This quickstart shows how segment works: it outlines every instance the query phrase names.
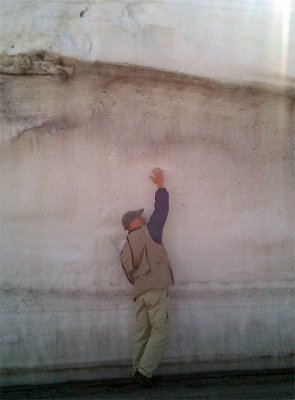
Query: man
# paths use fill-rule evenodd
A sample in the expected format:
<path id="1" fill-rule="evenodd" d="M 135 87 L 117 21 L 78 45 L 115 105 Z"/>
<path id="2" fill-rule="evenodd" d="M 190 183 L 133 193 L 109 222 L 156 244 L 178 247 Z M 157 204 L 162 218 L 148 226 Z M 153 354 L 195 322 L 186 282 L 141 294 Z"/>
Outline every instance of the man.
<path id="1" fill-rule="evenodd" d="M 153 386 L 152 376 L 161 359 L 168 337 L 168 287 L 173 285 L 174 281 L 166 251 L 162 243 L 162 235 L 169 209 L 169 195 L 164 185 L 164 177 L 160 168 L 154 168 L 151 180 L 157 185 L 158 189 L 155 194 L 155 208 L 147 224 L 142 214 L 144 209 L 126 212 L 122 218 L 123 227 L 129 232 L 121 254 L 122 265 L 128 279 L 134 286 L 135 290 L 137 332 L 133 360 L 133 375 L 136 380 L 146 386 Z"/>

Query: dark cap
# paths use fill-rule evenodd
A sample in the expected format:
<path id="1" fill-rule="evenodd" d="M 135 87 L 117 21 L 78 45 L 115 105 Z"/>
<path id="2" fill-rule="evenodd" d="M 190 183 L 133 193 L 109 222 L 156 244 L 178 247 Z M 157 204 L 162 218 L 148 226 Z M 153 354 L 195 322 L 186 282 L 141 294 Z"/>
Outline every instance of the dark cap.
<path id="1" fill-rule="evenodd" d="M 136 217 L 141 216 L 144 210 L 145 209 L 139 209 L 141 210 L 133 211 L 129 211 L 124 214 L 122 218 L 122 224 L 125 230 L 126 230 L 129 224 L 132 220 L 132 219 Z"/>

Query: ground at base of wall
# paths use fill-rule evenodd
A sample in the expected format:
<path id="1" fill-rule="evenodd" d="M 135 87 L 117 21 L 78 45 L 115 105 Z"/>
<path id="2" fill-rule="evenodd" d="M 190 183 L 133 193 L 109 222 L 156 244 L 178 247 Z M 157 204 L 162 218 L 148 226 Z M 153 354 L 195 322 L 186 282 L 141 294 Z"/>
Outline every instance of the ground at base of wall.
<path id="1" fill-rule="evenodd" d="M 112 399 L 124 400 L 135 399 L 154 399 L 185 400 L 189 399 L 240 400 L 252 400 L 256 399 L 265 400 L 290 400 L 295 398 L 294 379 L 294 371 L 289 369 L 276 371 L 244 373 L 212 373 L 188 375 L 166 376 L 160 377 L 158 386 L 151 388 L 143 388 L 129 379 L 63 383 L 47 385 L 5 387 L 1 389 L 1 400 L 48 399 L 64 399 L 81 400 L 91 399 L 95 400 Z"/>

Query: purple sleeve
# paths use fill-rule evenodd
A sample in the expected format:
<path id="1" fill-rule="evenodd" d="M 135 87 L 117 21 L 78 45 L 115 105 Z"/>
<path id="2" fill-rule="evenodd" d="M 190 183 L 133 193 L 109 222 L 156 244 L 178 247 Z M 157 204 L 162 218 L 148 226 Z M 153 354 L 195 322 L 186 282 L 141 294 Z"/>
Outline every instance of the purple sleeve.
<path id="1" fill-rule="evenodd" d="M 169 209 L 169 194 L 165 188 L 161 188 L 156 191 L 155 196 L 155 207 L 154 211 L 151 216 L 149 222 L 147 223 L 147 227 L 152 238 L 156 243 L 162 244 L 162 235 L 164 226 L 168 215 Z"/>

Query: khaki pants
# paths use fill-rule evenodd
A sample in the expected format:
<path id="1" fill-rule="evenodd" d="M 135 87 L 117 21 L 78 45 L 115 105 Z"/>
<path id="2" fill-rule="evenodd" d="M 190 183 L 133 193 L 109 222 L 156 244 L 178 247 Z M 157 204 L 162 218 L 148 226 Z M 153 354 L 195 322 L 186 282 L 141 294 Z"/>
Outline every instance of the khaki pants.
<path id="1" fill-rule="evenodd" d="M 138 369 L 140 373 L 150 378 L 157 367 L 163 354 L 168 337 L 169 328 L 168 317 L 168 289 L 161 289 L 159 290 L 150 291 L 140 296 L 136 299 L 136 304 L 137 308 L 136 313 L 136 319 L 137 333 L 134 352 L 133 363 L 133 373 Z"/>

